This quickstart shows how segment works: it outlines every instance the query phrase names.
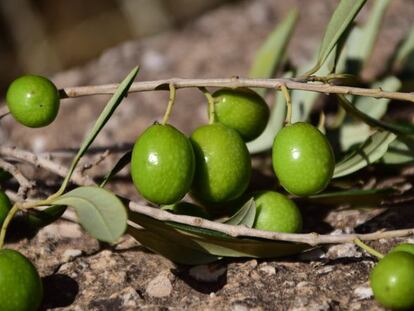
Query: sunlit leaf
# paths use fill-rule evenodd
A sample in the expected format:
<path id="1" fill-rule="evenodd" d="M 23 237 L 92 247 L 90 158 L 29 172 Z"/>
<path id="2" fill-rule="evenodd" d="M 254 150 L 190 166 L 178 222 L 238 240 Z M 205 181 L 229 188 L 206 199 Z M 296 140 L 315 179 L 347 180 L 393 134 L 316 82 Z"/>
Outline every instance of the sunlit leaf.
<path id="1" fill-rule="evenodd" d="M 346 57 L 347 61 L 347 67 L 346 72 L 354 74 L 358 74 L 361 69 L 362 69 L 369 59 L 378 36 L 384 14 L 391 0 L 378 0 L 373 2 L 373 5 L 367 22 L 361 27 L 355 27 L 351 33 L 349 38 Z"/>
<path id="2" fill-rule="evenodd" d="M 382 159 L 382 162 L 388 164 L 405 164 L 414 162 L 414 140 L 412 137 L 408 137 L 400 136 L 395 140 L 391 143 L 386 153 Z"/>
<path id="3" fill-rule="evenodd" d="M 283 21 L 279 24 L 275 28 L 258 51 L 253 62 L 249 75 L 252 78 L 271 78 L 283 59 L 285 51 L 298 18 L 298 10 L 292 9 Z M 263 89 L 256 90 L 263 95 L 265 90 Z"/>
<path id="4" fill-rule="evenodd" d="M 286 117 L 286 106 L 282 92 L 277 92 L 275 98 L 275 103 L 272 108 L 269 120 L 265 129 L 261 135 L 257 138 L 251 142 L 247 143 L 247 147 L 250 153 L 253 154 L 263 152 L 268 150 L 272 147 L 274 139 L 279 130 L 283 128 Z"/>
<path id="5" fill-rule="evenodd" d="M 80 148 L 71 165 L 68 173 L 64 180 L 60 189 L 60 192 L 63 192 L 67 185 L 78 163 L 81 158 L 86 152 L 89 147 L 93 142 L 101 130 L 110 118 L 123 99 L 127 94 L 130 87 L 139 71 L 139 67 L 135 67 L 128 75 L 120 84 L 114 94 L 108 102 L 100 115 L 94 125 L 92 129 L 86 137 L 80 147 Z"/>
<path id="6" fill-rule="evenodd" d="M 125 231 L 127 224 L 127 213 L 125 207 L 119 198 L 109 191 L 98 187 L 87 186 L 77 188 L 59 197 L 53 201 L 53 204 L 62 205 L 66 205 L 74 208 L 79 219 L 79 223 L 94 237 L 102 241 L 111 242 L 117 241 Z"/>
<path id="7" fill-rule="evenodd" d="M 337 7 L 330 20 L 328 24 L 321 44 L 317 61 L 315 66 L 309 71 L 304 75 L 310 75 L 314 73 L 322 66 L 329 55 L 339 41 L 358 13 L 363 6 L 367 0 L 353 0 L 355 1 L 342 0 Z"/>
<path id="8" fill-rule="evenodd" d="M 253 225 L 255 220 L 256 210 L 256 205 L 253 198 L 251 198 L 239 209 L 236 212 L 236 213 L 229 218 L 224 221 L 224 223 L 232 225 L 244 225 L 251 228 Z"/>
<path id="9" fill-rule="evenodd" d="M 397 136 L 391 132 L 383 131 L 378 131 L 371 136 L 362 144 L 348 156 L 341 161 L 336 164 L 333 178 L 336 178 L 348 175 L 357 171 L 375 162 L 381 158 L 386 152 L 390 143 L 395 140 Z"/>

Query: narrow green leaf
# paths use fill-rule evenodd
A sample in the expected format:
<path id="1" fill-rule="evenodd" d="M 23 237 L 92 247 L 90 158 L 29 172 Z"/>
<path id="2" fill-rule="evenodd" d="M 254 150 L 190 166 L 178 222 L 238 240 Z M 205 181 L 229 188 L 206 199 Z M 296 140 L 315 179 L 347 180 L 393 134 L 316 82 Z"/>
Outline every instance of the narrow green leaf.
<path id="1" fill-rule="evenodd" d="M 348 118 L 347 120 L 340 129 L 340 143 L 342 150 L 346 150 L 353 145 L 364 141 L 373 133 L 369 125 L 359 121 L 352 121 Z M 374 119 L 379 119 L 384 116 L 388 108 L 389 99 L 377 99 L 370 97 L 361 96 L 356 98 L 354 107 Z M 392 91 L 397 91 L 401 86 L 401 81 L 394 77 L 388 77 L 383 80 L 375 83 L 370 88 L 380 88 Z"/>
<path id="2" fill-rule="evenodd" d="M 63 193 L 79 161 L 80 160 L 101 130 L 110 118 L 123 99 L 127 94 L 130 87 L 137 74 L 138 74 L 139 68 L 135 67 L 121 83 L 112 97 L 108 102 L 104 109 L 98 118 L 94 126 L 85 139 L 82 144 L 70 167 L 67 175 L 64 180 L 58 193 Z"/>
<path id="3" fill-rule="evenodd" d="M 253 198 L 250 198 L 241 208 L 237 210 L 235 214 L 234 214 L 223 222 L 224 223 L 232 225 L 244 225 L 250 228 L 253 226 L 255 220 L 256 210 L 256 205 Z"/>
<path id="4" fill-rule="evenodd" d="M 377 39 L 383 17 L 390 2 L 390 0 L 378 0 L 373 2 L 373 6 L 370 12 L 368 20 L 363 27 L 355 27 L 351 33 L 348 44 L 347 52 L 346 59 L 347 57 L 348 68 L 347 72 L 357 75 L 370 58 L 374 45 Z"/>
<path id="5" fill-rule="evenodd" d="M 258 51 L 256 55 L 249 73 L 249 77 L 254 78 L 271 78 L 283 59 L 284 54 L 292 34 L 294 28 L 298 19 L 298 10 L 292 9 L 282 22 L 278 24 L 271 34 L 269 35 L 264 43 Z M 265 89 L 260 89 L 258 93 L 264 94 Z"/>
<path id="6" fill-rule="evenodd" d="M 355 118 L 360 120 L 364 122 L 370 126 L 376 128 L 392 132 L 396 134 L 403 134 L 410 135 L 414 134 L 414 129 L 409 127 L 403 126 L 397 124 L 381 121 L 371 117 L 359 110 L 343 95 L 337 95 L 336 95 L 339 100 L 339 104 L 351 115 Z"/>
<path id="7" fill-rule="evenodd" d="M 406 164 L 414 162 L 414 139 L 410 137 L 399 136 L 398 138 L 391 143 L 386 153 L 382 159 L 382 162 L 386 164 Z"/>
<path id="8" fill-rule="evenodd" d="M 100 185 L 100 187 L 104 187 L 110 180 L 126 166 L 130 163 L 131 159 L 132 152 L 131 150 L 127 152 L 117 161 L 117 162 L 114 166 L 105 176 L 103 180 Z"/>
<path id="9" fill-rule="evenodd" d="M 283 95 L 280 91 L 275 94 L 275 102 L 271 110 L 271 113 L 266 127 L 262 134 L 254 140 L 247 143 L 247 147 L 250 153 L 253 154 L 263 152 L 268 150 L 272 147 L 274 139 L 279 130 L 283 128 L 286 117 L 287 110 L 285 100 Z M 291 73 L 287 73 L 284 77 L 291 77 Z"/>
<path id="10" fill-rule="evenodd" d="M 310 249 L 311 245 L 278 241 L 258 240 L 243 238 L 235 238 L 213 231 L 177 223 L 165 223 L 136 212 L 130 212 L 130 220 L 148 230 L 157 234 L 162 237 L 167 236 L 179 247 L 183 245 L 186 247 L 195 249 L 213 255 L 223 257 L 242 257 L 265 258 L 273 258 L 287 256 L 299 253 L 306 249 Z"/>
<path id="11" fill-rule="evenodd" d="M 176 263 L 190 265 L 197 265 L 210 263 L 221 259 L 217 256 L 211 255 L 204 251 L 200 251 L 177 243 L 174 239 L 170 239 L 168 235 L 161 235 L 146 229 L 138 229 L 128 225 L 128 233 L 136 240 L 144 246 L 156 253 L 160 254 L 165 257 Z"/>
<path id="12" fill-rule="evenodd" d="M 320 46 L 318 59 L 316 65 L 309 71 L 304 75 L 310 75 L 314 73 L 322 66 L 329 55 L 334 48 L 337 44 L 360 10 L 363 6 L 367 0 L 356 0 L 352 1 L 346 0 L 342 0 L 337 7 L 330 20 Z"/>
<path id="13" fill-rule="evenodd" d="M 59 197 L 53 201 L 53 204 L 72 206 L 78 215 L 80 224 L 94 237 L 102 241 L 110 242 L 114 242 L 119 239 L 126 229 L 127 223 L 127 212 L 121 200 L 108 190 L 98 187 L 87 186 L 77 188 Z"/>
<path id="14" fill-rule="evenodd" d="M 355 107 L 362 112 L 372 117 L 372 118 L 379 119 L 384 116 L 387 110 L 389 102 L 392 100 L 388 99 L 378 99 L 371 97 L 361 96 L 356 99 L 355 103 Z M 400 80 L 393 76 L 389 76 L 383 80 L 376 82 L 371 85 L 371 88 L 378 89 L 378 88 L 393 92 L 399 90 L 401 86 Z"/>
<path id="15" fill-rule="evenodd" d="M 332 192 L 327 192 L 309 197 L 304 200 L 313 203 L 330 205 L 341 204 L 347 204 L 353 206 L 362 206 L 366 207 L 371 206 L 376 206 L 391 195 L 395 193 L 395 190 L 391 189 L 371 189 L 367 190 L 355 189 L 351 189 L 353 190 L 348 190 Z"/>
<path id="16" fill-rule="evenodd" d="M 66 206 L 60 205 L 53 205 L 43 210 L 28 210 L 27 217 L 28 224 L 33 228 L 35 229 L 39 229 L 44 227 L 52 223 L 58 219 L 62 216 L 66 209 Z"/>
<path id="17" fill-rule="evenodd" d="M 396 139 L 396 135 L 390 132 L 384 131 L 378 131 L 371 136 L 360 146 L 355 150 L 347 157 L 346 157 L 341 161 L 336 164 L 333 178 L 336 178 L 348 175 L 357 171 L 364 167 L 373 163 L 381 158 L 386 152 L 390 143 Z"/>
<path id="18" fill-rule="evenodd" d="M 407 71 L 407 67 L 408 67 L 408 71 L 414 71 L 414 26 L 413 26 L 400 46 L 396 51 L 396 55 L 394 57 L 394 67 L 396 67 L 400 69 L 403 69 L 403 71 Z"/>

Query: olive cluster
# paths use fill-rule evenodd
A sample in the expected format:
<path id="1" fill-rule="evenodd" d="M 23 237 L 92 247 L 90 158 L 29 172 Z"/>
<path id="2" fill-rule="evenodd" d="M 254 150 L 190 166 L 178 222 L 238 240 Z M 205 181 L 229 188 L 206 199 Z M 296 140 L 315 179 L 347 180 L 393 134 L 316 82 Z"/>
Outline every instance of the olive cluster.
<path id="1" fill-rule="evenodd" d="M 156 123 L 145 130 L 134 145 L 131 162 L 131 173 L 134 184 L 139 192 L 144 198 L 157 205 L 167 205 L 174 212 L 210 218 L 217 210 L 240 206 L 245 198 L 251 175 L 251 158 L 245 143 L 258 137 L 263 131 L 269 119 L 269 108 L 263 98 L 252 90 L 244 88 L 234 89 L 227 88 L 216 91 L 212 96 L 214 100 L 214 122 L 197 128 L 188 138 L 173 126 Z M 322 191 L 328 184 L 333 174 L 334 158 L 331 146 L 325 137 L 318 129 L 307 123 L 296 123 L 285 127 L 276 136 L 273 147 L 273 167 L 280 184 L 293 195 L 306 196 Z M 284 195 L 273 191 L 263 191 L 251 194 L 254 198 L 257 208 L 256 219 L 253 227 L 258 229 L 291 233 L 300 232 L 302 228 L 302 216 L 294 202 Z M 203 207 L 179 202 L 188 193 Z"/>

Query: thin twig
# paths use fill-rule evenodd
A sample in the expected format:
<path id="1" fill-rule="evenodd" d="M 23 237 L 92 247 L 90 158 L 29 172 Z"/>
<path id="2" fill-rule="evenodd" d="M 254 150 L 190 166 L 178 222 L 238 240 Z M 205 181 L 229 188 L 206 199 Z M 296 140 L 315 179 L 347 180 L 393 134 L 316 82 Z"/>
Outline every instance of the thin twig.
<path id="1" fill-rule="evenodd" d="M 284 84 L 288 89 L 295 90 L 300 90 L 324 93 L 347 94 L 372 97 L 377 98 L 384 98 L 409 101 L 414 102 L 414 93 L 393 92 L 385 91 L 381 89 L 373 89 L 345 86 L 340 86 L 323 83 L 311 83 L 304 81 L 297 81 L 288 78 L 268 79 L 251 79 L 235 77 L 233 78 L 202 79 L 187 79 L 175 78 L 152 81 L 134 82 L 128 92 L 139 92 L 159 90 L 168 90 L 171 83 L 177 88 L 224 87 L 234 88 L 241 87 L 280 89 Z M 108 84 L 104 85 L 72 87 L 63 88 L 60 92 L 62 98 L 106 94 L 113 94 L 117 88 L 119 84 Z"/>
<path id="2" fill-rule="evenodd" d="M 38 167 L 41 167 L 49 171 L 62 177 L 66 176 L 68 172 L 68 168 L 64 166 L 54 162 L 46 156 L 39 156 L 33 153 L 15 148 L 11 147 L 0 146 L 0 155 L 7 157 L 13 158 L 18 160 L 30 163 Z M 86 185 L 90 185 L 94 184 L 93 179 L 88 176 L 80 174 L 79 172 L 75 172 L 72 176 L 71 181 L 77 184 Z"/>
<path id="3" fill-rule="evenodd" d="M 21 201 L 25 198 L 28 191 L 34 187 L 35 183 L 27 179 L 19 169 L 14 165 L 1 159 L 0 160 L 0 167 L 9 173 L 16 179 L 19 184 L 19 188 L 17 196 L 18 196 L 19 201 Z"/>
<path id="4" fill-rule="evenodd" d="M 130 209 L 161 221 L 168 221 L 185 224 L 201 228 L 219 231 L 233 237 L 248 237 L 300 243 L 305 243 L 310 245 L 325 244 L 351 243 L 358 239 L 365 241 L 409 236 L 414 235 L 414 228 L 388 231 L 382 231 L 365 234 L 320 235 L 316 233 L 300 234 L 280 233 L 253 229 L 243 226 L 239 226 L 229 225 L 195 217 L 173 214 L 160 209 L 142 205 L 131 201 L 129 204 Z M 42 161 L 36 161 L 37 165 L 58 175 L 64 177 L 68 169 L 47 159 L 42 159 Z M 37 158 L 37 157 L 29 152 L 6 147 L 0 147 L 0 153 L 23 160 Z M 74 174 L 71 181 L 80 186 L 95 184 L 92 179 Z M 54 169 L 57 165 L 61 169 Z M 29 160 L 28 162 L 35 164 Z"/>

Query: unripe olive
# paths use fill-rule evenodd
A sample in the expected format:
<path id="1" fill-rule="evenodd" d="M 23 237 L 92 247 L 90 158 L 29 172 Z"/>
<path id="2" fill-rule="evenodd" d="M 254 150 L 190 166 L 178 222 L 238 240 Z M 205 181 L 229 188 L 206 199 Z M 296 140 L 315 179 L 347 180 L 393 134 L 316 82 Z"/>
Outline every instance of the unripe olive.
<path id="1" fill-rule="evenodd" d="M 216 91 L 213 95 L 215 102 L 215 113 L 218 121 L 227 126 L 237 131 L 246 143 L 256 138 L 262 133 L 266 126 L 269 118 L 270 112 L 268 106 L 262 97 L 251 89 L 243 88 L 233 89 L 226 88 Z"/>
<path id="2" fill-rule="evenodd" d="M 332 177 L 335 165 L 334 155 L 331 146 L 325 136 L 316 128 L 310 124 L 301 122 L 286 126 L 276 135 L 273 145 L 272 154 L 273 169 L 282 186 L 289 192 L 295 195 L 302 196 L 308 196 L 319 192 L 325 189 Z"/>
<path id="3" fill-rule="evenodd" d="M 55 85 L 48 79 L 40 76 L 32 75 L 26 75 L 20 77 L 12 82 L 7 90 L 6 101 L 11 114 L 18 122 L 28 127 L 36 128 L 46 126 L 53 122 L 57 115 L 59 108 L 59 92 Z"/>
<path id="4" fill-rule="evenodd" d="M 248 186 L 251 174 L 251 161 L 249 153 L 245 144 L 238 133 L 234 130 L 216 122 L 215 124 L 207 125 L 200 127 L 194 131 L 190 138 L 194 149 L 196 161 L 196 168 L 192 190 L 192 195 L 197 199 L 203 202 L 210 203 L 218 203 L 233 200 L 241 196 Z"/>
<path id="5" fill-rule="evenodd" d="M 194 171 L 194 153 L 189 139 L 183 134 L 172 126 L 168 125 L 154 124 L 145 130 L 142 135 L 138 138 L 134 146 L 131 159 L 131 173 L 134 184 L 141 195 L 146 199 L 157 204 L 172 204 L 182 199 L 189 190 L 193 181 Z"/>

